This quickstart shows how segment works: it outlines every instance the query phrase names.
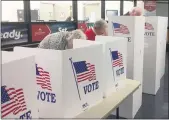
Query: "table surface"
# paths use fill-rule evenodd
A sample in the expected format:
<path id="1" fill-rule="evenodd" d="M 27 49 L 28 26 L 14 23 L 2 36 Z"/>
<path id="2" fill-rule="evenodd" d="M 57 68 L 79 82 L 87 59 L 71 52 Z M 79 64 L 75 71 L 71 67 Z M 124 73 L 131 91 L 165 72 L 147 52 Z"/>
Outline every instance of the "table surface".
<path id="1" fill-rule="evenodd" d="M 118 107 L 127 97 L 133 93 L 139 88 L 140 84 L 140 82 L 135 80 L 125 79 L 127 80 L 121 80 L 119 83 L 119 88 L 117 88 L 117 91 L 112 93 L 111 95 L 103 99 L 103 101 L 102 101 L 96 105 L 93 106 L 77 116 L 74 118 L 97 118 L 99 119 L 108 117 L 117 107 L 118 109 Z M 121 85 L 123 84 L 123 88 L 122 85 L 120 88 L 120 84 Z"/>

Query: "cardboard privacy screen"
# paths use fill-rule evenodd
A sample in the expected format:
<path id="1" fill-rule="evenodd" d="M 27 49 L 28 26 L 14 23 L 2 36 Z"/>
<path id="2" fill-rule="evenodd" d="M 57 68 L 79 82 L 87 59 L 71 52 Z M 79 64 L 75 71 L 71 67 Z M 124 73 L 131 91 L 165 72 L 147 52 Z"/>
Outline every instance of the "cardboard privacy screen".
<path id="1" fill-rule="evenodd" d="M 104 55 L 103 60 L 103 79 L 105 80 L 106 84 L 104 89 L 105 95 L 105 97 L 109 95 L 113 92 L 115 86 L 116 87 L 118 85 L 118 81 L 121 80 L 125 80 L 126 78 L 126 69 L 127 45 L 127 39 L 122 37 L 103 36 L 102 36 L 96 36 L 96 41 L 100 42 L 104 45 L 103 50 Z"/>
<path id="2" fill-rule="evenodd" d="M 143 85 L 143 92 L 146 93 L 155 95 L 160 87 L 160 81 L 163 76 L 165 72 L 165 65 L 166 47 L 167 28 L 167 17 L 163 17 L 151 16 L 150 17 L 146 17 L 145 25 L 144 44 L 144 65 L 143 78 L 144 78 Z"/>
<path id="3" fill-rule="evenodd" d="M 99 44 L 95 45 L 90 45 L 86 47 L 82 47 L 82 46 L 78 48 L 78 44 L 75 44 L 77 48 L 66 50 L 61 51 L 57 50 L 50 50 L 35 48 L 31 48 L 15 47 L 14 50 L 16 53 L 23 54 L 31 54 L 35 55 L 35 58 L 37 69 L 36 73 L 37 77 L 36 81 L 37 81 L 36 85 L 38 89 L 35 93 L 37 94 L 37 98 L 39 111 L 39 118 L 70 118 L 74 117 L 82 112 L 86 109 L 93 105 L 102 100 L 103 95 L 102 84 L 101 85 L 102 79 L 101 71 L 102 69 L 102 56 L 98 53 L 102 53 L 102 45 Z M 45 112 L 49 110 L 51 112 Z"/>
<path id="4" fill-rule="evenodd" d="M 116 37 L 126 37 L 128 38 L 127 51 L 128 52 L 127 57 L 127 78 L 132 79 L 139 80 L 142 84 L 142 80 L 143 74 L 142 76 L 143 66 L 143 62 L 144 44 L 144 30 L 145 18 L 141 16 L 137 17 L 125 16 L 111 16 L 113 17 L 109 17 L 109 35 Z"/>
<path id="5" fill-rule="evenodd" d="M 142 85 L 143 78 L 143 64 L 144 44 L 144 31 L 145 17 L 141 16 L 109 16 L 108 21 L 108 33 L 110 36 L 119 37 L 125 37 L 128 39 L 127 48 L 127 65 L 126 76 L 128 79 L 132 79 L 140 81 Z M 142 86 L 133 94 L 133 95 L 131 99 L 129 98 L 127 98 L 131 100 L 125 100 L 123 104 L 120 106 L 120 111 L 121 117 L 128 118 L 134 118 L 135 115 L 139 109 L 141 105 L 142 101 Z M 126 110 L 132 112 L 128 112 L 126 115 Z M 131 110 L 127 109 L 130 108 L 131 108 Z"/>
<path id="6" fill-rule="evenodd" d="M 4 119 L 29 119 L 38 118 L 38 114 L 36 97 L 35 90 L 36 92 L 35 79 L 35 72 L 34 57 L 32 56 L 22 56 L 17 55 L 12 52 L 2 52 L 2 75 L 1 94 L 1 118 Z"/>

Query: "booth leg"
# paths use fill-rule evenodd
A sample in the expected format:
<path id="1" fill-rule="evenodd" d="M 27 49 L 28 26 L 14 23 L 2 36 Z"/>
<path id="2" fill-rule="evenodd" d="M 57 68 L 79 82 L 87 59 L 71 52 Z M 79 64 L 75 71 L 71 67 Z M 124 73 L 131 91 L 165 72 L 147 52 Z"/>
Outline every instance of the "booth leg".
<path id="1" fill-rule="evenodd" d="M 119 119 L 119 108 L 120 107 L 116 108 L 116 119 Z"/>

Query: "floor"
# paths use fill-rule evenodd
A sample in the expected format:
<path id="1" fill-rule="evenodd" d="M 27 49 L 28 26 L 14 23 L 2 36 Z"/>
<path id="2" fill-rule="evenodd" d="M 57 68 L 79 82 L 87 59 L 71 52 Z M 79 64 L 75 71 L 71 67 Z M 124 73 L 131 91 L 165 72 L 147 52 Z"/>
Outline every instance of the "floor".
<path id="1" fill-rule="evenodd" d="M 164 119 L 168 118 L 168 91 L 169 93 L 168 86 L 168 78 L 169 74 L 168 67 L 168 54 L 167 52 L 166 59 L 166 67 L 165 74 L 162 79 L 161 82 L 161 86 L 156 95 L 156 96 L 153 95 L 143 94 L 142 105 L 138 112 L 137 113 L 135 117 L 135 119 Z M 112 115 L 107 118 L 109 119 L 115 119 L 115 116 L 112 116 Z M 122 117 L 121 119 L 123 119 Z"/>
<path id="2" fill-rule="evenodd" d="M 168 66 L 168 55 L 166 55 L 166 69 L 165 74 L 161 81 L 161 86 L 156 95 L 156 96 L 145 94 L 143 94 L 143 103 L 140 109 L 136 115 L 135 118 L 139 119 L 143 118 L 141 119 L 163 119 L 168 118 L 168 73 L 169 75 Z"/>

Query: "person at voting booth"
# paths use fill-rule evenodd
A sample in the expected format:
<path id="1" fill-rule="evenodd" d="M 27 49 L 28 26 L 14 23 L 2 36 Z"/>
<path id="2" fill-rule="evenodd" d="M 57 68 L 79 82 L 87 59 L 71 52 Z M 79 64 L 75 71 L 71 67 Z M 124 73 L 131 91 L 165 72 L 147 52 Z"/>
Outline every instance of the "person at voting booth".
<path id="1" fill-rule="evenodd" d="M 94 23 L 94 27 L 90 29 L 89 29 L 85 32 L 87 39 L 88 40 L 95 41 L 95 37 L 96 35 L 100 35 L 107 36 L 108 34 L 108 29 L 107 31 L 108 27 L 107 22 L 106 21 L 101 19 L 102 20 L 99 20 Z"/>
<path id="2" fill-rule="evenodd" d="M 86 37 L 84 33 L 80 30 L 78 30 L 80 29 L 69 32 L 68 31 L 53 33 L 54 34 L 50 34 L 43 39 L 40 43 L 38 47 L 44 49 L 50 49 L 59 50 L 72 49 L 73 47 L 73 39 L 86 39 Z"/>
<path id="3" fill-rule="evenodd" d="M 138 7 L 134 7 L 133 9 L 125 14 L 123 15 L 128 16 L 141 16 L 142 14 L 142 9 Z"/>

